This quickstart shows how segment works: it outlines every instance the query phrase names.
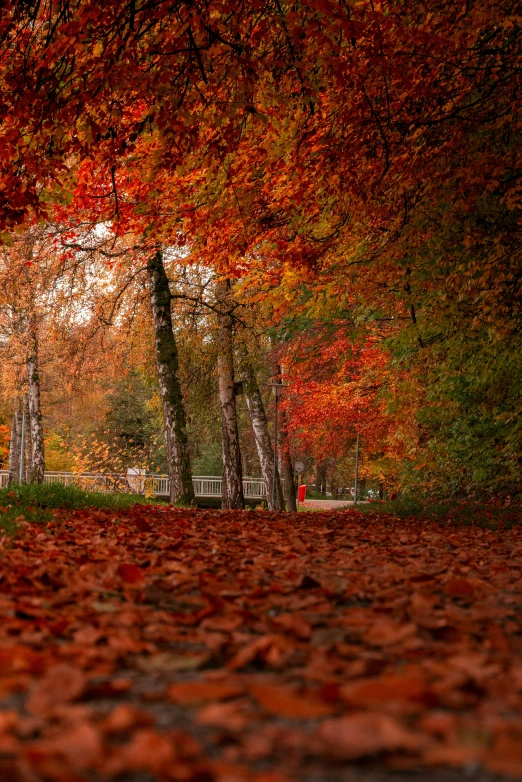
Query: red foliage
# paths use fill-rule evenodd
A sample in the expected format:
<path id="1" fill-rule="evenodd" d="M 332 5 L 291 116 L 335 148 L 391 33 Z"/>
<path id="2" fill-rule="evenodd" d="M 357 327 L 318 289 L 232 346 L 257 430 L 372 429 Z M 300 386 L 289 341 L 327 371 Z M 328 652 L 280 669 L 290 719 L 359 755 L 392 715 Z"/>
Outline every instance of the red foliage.
<path id="1" fill-rule="evenodd" d="M 356 432 L 363 432 L 367 451 L 371 452 L 372 448 L 382 451 L 386 446 L 386 435 L 390 424 L 384 413 L 384 405 L 378 397 L 383 375 L 387 371 L 389 358 L 378 346 L 371 344 L 355 344 L 346 333 L 346 326 L 340 326 L 327 343 L 323 335 L 303 335 L 297 344 L 291 343 L 286 347 L 287 367 L 291 380 L 288 400 L 284 405 L 289 411 L 289 428 L 303 450 L 320 460 L 328 456 L 342 456 L 352 451 Z"/>

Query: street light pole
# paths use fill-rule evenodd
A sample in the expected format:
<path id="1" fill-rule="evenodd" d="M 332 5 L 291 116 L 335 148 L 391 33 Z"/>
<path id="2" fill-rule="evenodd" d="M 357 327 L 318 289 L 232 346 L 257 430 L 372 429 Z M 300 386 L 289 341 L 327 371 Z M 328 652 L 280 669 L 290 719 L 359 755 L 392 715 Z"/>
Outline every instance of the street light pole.
<path id="1" fill-rule="evenodd" d="M 272 493 L 272 510 L 275 510 L 276 504 L 276 495 L 277 473 L 277 443 L 278 433 L 277 429 L 278 425 L 278 410 L 279 396 L 276 392 L 275 401 L 275 409 L 274 432 L 274 468 L 273 472 Z"/>
<path id="2" fill-rule="evenodd" d="M 274 383 L 267 384 L 271 386 L 275 399 L 275 409 L 274 432 L 273 455 L 274 462 L 273 467 L 272 489 L 271 496 L 272 511 L 276 509 L 276 499 L 277 477 L 278 473 L 277 462 L 278 455 L 277 451 L 278 435 L 278 410 L 279 400 L 284 384 L 275 382 Z"/>

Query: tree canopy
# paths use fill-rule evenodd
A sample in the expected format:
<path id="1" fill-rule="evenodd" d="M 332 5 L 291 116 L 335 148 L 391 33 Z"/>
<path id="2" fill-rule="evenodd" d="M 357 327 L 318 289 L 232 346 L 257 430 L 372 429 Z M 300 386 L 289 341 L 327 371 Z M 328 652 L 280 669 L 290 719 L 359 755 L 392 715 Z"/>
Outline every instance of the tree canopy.
<path id="1" fill-rule="evenodd" d="M 317 459 L 344 456 L 358 430 L 362 432 L 378 472 L 396 484 L 440 491 L 517 491 L 519 469 L 520 371 L 520 31 L 517 4 L 508 0 L 443 1 L 434 6 L 414 0 L 374 2 L 258 0 L 254 2 L 155 0 L 116 0 L 107 6 L 91 0 L 47 2 L 6 2 L 0 25 L 0 223 L 4 244 L 36 222 L 58 225 L 62 253 L 73 259 L 94 227 L 101 259 L 133 276 L 160 247 L 175 250 L 180 266 L 207 269 L 211 275 L 233 280 L 238 320 L 251 330 L 271 330 L 261 354 L 287 366 L 291 388 L 285 403 L 294 450 Z M 198 310 L 201 324 L 210 311 L 208 299 Z M 107 233 L 104 249 L 99 241 L 101 224 Z"/>

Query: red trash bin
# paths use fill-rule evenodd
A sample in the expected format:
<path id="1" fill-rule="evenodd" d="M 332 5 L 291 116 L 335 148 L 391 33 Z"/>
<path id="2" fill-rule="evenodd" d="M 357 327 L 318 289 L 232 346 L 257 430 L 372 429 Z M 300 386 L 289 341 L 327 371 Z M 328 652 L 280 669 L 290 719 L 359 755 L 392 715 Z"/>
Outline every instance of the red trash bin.
<path id="1" fill-rule="evenodd" d="M 306 494 L 306 485 L 300 485 L 298 488 L 298 501 L 301 503 L 305 502 Z"/>

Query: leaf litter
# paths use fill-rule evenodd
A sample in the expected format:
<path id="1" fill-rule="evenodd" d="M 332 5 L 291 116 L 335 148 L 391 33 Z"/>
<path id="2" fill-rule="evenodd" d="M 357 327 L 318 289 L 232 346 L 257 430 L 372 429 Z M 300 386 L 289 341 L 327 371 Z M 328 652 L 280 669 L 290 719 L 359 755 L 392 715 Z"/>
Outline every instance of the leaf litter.
<path id="1" fill-rule="evenodd" d="M 3 539 L 0 564 L 0 779 L 10 782 L 80 782 L 154 779 L 177 782 L 277 782 L 322 779 L 387 779 L 416 769 L 420 779 L 450 779 L 444 775 L 474 773 L 522 780 L 522 535 L 518 527 L 500 532 L 481 528 L 440 527 L 433 523 L 351 511 L 307 514 L 204 511 L 138 506 L 101 515 L 84 510 L 71 512 L 45 526 L 25 522 L 14 540 Z"/>

